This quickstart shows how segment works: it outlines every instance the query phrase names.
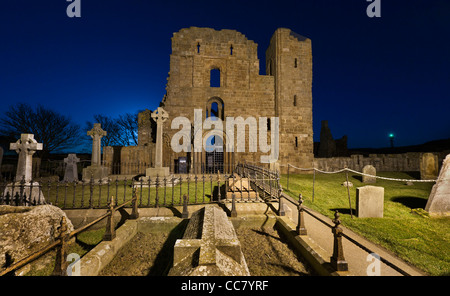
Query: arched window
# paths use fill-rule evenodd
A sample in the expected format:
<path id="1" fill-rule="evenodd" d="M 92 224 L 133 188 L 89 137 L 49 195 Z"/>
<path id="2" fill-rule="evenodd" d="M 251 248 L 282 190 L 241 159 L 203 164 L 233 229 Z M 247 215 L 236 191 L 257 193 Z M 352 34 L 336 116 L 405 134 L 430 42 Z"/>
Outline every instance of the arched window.
<path id="1" fill-rule="evenodd" d="M 212 69 L 211 68 L 210 75 L 210 87 L 220 87 L 221 82 L 220 81 L 220 70 L 216 68 Z"/>
<path id="2" fill-rule="evenodd" d="M 224 120 L 224 104 L 222 100 L 218 97 L 214 97 L 210 99 L 209 99 L 206 105 L 206 118 L 211 117 L 212 117 L 214 121 L 215 118 L 221 118 L 219 119 Z"/>
<path id="3" fill-rule="evenodd" d="M 295 148 L 298 148 L 298 137 L 295 137 Z"/>
<path id="4" fill-rule="evenodd" d="M 230 55 L 233 55 L 233 45 L 231 45 L 230 48 Z"/>
<path id="5" fill-rule="evenodd" d="M 200 51 L 200 44 L 198 41 L 197 46 L 197 52 L 199 55 Z"/>
<path id="6" fill-rule="evenodd" d="M 295 68 L 297 68 L 298 64 L 297 58 L 295 58 L 294 65 Z"/>
<path id="7" fill-rule="evenodd" d="M 297 106 L 297 97 L 295 94 L 294 97 L 293 106 Z"/>

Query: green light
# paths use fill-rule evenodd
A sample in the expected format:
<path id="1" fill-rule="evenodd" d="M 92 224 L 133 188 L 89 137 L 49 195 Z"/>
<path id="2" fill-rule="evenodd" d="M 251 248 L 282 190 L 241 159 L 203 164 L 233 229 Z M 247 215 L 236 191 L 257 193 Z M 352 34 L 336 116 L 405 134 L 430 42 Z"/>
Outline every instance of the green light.
<path id="1" fill-rule="evenodd" d="M 391 132 L 389 135 L 390 138 L 393 138 L 394 136 L 393 132 L 392 134 Z"/>

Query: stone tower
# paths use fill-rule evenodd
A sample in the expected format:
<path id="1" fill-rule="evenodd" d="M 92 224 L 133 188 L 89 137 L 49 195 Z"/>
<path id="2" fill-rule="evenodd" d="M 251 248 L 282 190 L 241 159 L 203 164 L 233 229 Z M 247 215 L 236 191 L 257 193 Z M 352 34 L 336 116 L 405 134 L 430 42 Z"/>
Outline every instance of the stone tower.
<path id="1" fill-rule="evenodd" d="M 313 160 L 312 96 L 312 55 L 311 40 L 295 33 L 288 29 L 282 28 L 276 30 L 270 42 L 270 44 L 266 52 L 266 74 L 274 76 L 275 94 L 275 113 L 280 119 L 280 155 L 279 159 L 281 164 L 285 164 L 289 163 L 303 167 L 311 167 Z"/>
<path id="2" fill-rule="evenodd" d="M 261 150 L 260 117 L 271 119 L 279 117 L 278 162 L 270 164 L 272 168 L 279 166 L 281 172 L 286 172 L 288 163 L 301 167 L 311 167 L 313 160 L 312 95 L 312 63 L 311 40 L 284 28 L 275 30 L 266 53 L 266 75 L 260 75 L 260 63 L 257 52 L 258 45 L 243 34 L 234 30 L 215 30 L 211 28 L 189 27 L 174 33 L 172 39 L 172 52 L 170 56 L 170 71 L 167 79 L 166 94 L 159 105 L 170 115 L 163 128 L 163 165 L 171 168 L 171 173 L 177 173 L 177 161 L 188 163 L 189 173 L 230 173 L 238 162 L 249 162 L 260 166 L 262 157 L 272 156 L 273 146 L 269 152 Z M 152 141 L 148 112 L 144 111 L 139 118 L 139 144 L 137 148 L 127 148 L 136 152 L 145 149 L 151 153 L 142 155 L 122 152 L 121 160 L 146 159 L 152 159 L 151 145 Z M 187 118 L 187 131 L 191 130 L 191 139 L 185 140 L 191 151 L 175 151 L 171 146 L 173 138 L 181 130 L 172 128 L 172 121 L 178 117 Z M 212 126 L 205 126 L 206 118 L 221 118 L 223 125 L 223 131 L 211 136 Z M 194 123 L 195 114 L 201 113 L 202 128 L 198 128 Z M 234 132 L 227 130 L 228 118 L 233 118 L 235 126 Z M 271 142 L 272 131 L 268 122 L 266 139 Z M 238 139 L 238 131 L 245 129 L 245 136 Z M 245 145 L 245 152 L 237 152 L 239 145 Z M 197 135 L 201 140 L 200 145 L 195 144 Z M 194 151 L 199 145 L 201 151 Z M 241 122 L 236 124 L 238 117 Z"/>

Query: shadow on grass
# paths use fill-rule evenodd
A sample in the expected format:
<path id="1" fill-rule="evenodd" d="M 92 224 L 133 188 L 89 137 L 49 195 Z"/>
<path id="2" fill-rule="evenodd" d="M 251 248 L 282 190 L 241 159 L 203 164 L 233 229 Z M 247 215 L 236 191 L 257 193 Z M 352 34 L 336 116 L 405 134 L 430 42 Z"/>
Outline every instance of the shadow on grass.
<path id="1" fill-rule="evenodd" d="M 426 199 L 422 198 L 407 196 L 400 196 L 390 199 L 394 202 L 397 202 L 402 204 L 407 207 L 412 209 L 419 208 L 425 208 L 427 201 Z"/>
<path id="2" fill-rule="evenodd" d="M 176 240 L 182 238 L 183 235 L 189 220 L 185 219 L 176 226 L 170 233 L 161 250 L 158 254 L 147 276 L 166 276 L 173 264 L 173 257 L 174 247 Z"/>
<path id="3" fill-rule="evenodd" d="M 420 171 L 406 171 L 405 173 L 412 177 L 413 178 L 419 180 L 421 179 L 420 175 Z"/>
<path id="4" fill-rule="evenodd" d="M 361 182 L 362 182 L 362 176 L 360 175 L 352 175 L 350 179 L 349 177 L 349 182 L 351 179 L 355 179 Z"/>
<path id="5" fill-rule="evenodd" d="M 338 211 L 340 215 L 350 215 L 352 213 L 355 217 L 356 213 L 356 209 L 351 208 L 353 209 L 350 212 L 350 208 L 331 208 L 333 209 L 329 209 L 334 213 L 336 211 Z"/>

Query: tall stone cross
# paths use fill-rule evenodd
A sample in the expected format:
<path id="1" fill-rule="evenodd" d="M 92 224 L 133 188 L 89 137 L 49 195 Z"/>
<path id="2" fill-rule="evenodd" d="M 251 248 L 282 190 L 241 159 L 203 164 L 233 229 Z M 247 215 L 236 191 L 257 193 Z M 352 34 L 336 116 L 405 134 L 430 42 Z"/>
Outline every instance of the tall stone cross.
<path id="1" fill-rule="evenodd" d="M 21 138 L 15 143 L 10 143 L 10 150 L 15 150 L 19 155 L 18 163 L 17 168 L 15 180 L 17 182 L 21 181 L 24 177 L 25 182 L 30 182 L 32 178 L 32 157 L 35 152 L 43 149 L 43 144 L 36 141 L 33 134 L 21 134 Z"/>
<path id="2" fill-rule="evenodd" d="M 94 125 L 93 129 L 87 132 L 87 135 L 91 136 L 93 140 L 92 148 L 92 152 L 91 165 L 94 166 L 100 166 L 101 164 L 101 139 L 102 137 L 107 135 L 107 132 L 102 129 L 100 123 L 94 123 Z"/>
<path id="3" fill-rule="evenodd" d="M 157 125 L 156 141 L 155 160 L 155 167 L 158 168 L 162 167 L 162 160 L 163 154 L 162 150 L 163 146 L 163 123 L 169 118 L 168 114 L 163 108 L 159 107 L 150 115 L 156 121 Z"/>

